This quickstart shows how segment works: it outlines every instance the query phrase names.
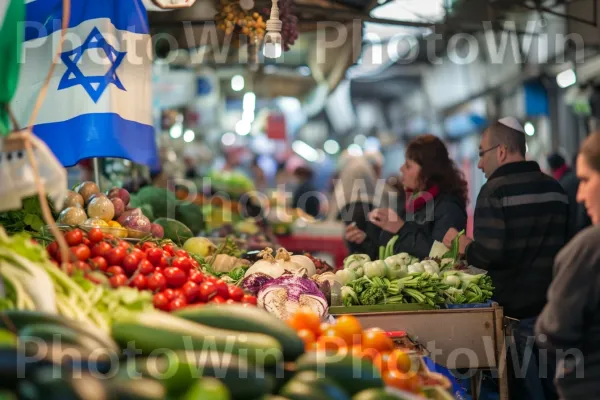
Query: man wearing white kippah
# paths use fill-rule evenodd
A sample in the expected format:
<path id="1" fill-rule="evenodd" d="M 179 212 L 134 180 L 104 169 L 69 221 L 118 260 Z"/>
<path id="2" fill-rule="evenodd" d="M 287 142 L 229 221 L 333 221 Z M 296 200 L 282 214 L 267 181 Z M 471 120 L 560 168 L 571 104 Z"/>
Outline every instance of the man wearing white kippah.
<path id="1" fill-rule="evenodd" d="M 552 382 L 556 365 L 550 357 L 540 353 L 534 343 L 534 331 L 535 323 L 546 302 L 546 293 L 552 280 L 554 257 L 566 242 L 568 234 L 568 197 L 558 182 L 542 172 L 536 162 L 526 160 L 526 141 L 523 126 L 514 118 L 508 117 L 491 124 L 482 136 L 479 149 L 479 166 L 488 180 L 481 190 L 477 200 L 474 218 L 474 240 L 463 236 L 459 238 L 459 248 L 469 264 L 487 270 L 495 285 L 494 298 L 504 309 L 505 315 L 519 320 L 514 326 L 514 341 L 518 356 L 508 365 L 511 370 L 510 399 L 542 400 L 558 398 Z M 443 241 L 449 247 L 459 232 L 450 229 Z"/>

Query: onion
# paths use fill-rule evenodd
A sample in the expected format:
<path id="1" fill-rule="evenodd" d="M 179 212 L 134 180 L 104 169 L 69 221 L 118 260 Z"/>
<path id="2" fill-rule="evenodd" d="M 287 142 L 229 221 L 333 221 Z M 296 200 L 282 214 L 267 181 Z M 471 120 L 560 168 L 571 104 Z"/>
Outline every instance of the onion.
<path id="1" fill-rule="evenodd" d="M 297 264 L 306 269 L 309 276 L 316 274 L 316 267 L 312 260 L 308 257 L 303 255 L 291 255 L 290 258 L 292 262 Z"/>
<path id="2" fill-rule="evenodd" d="M 253 274 L 259 273 L 267 275 L 273 278 L 279 278 L 284 272 L 284 270 L 279 263 L 272 255 L 273 250 L 271 248 L 267 248 L 260 252 L 258 256 L 263 259 L 258 261 L 247 270 L 245 274 L 245 278 Z"/>
<path id="3" fill-rule="evenodd" d="M 277 251 L 276 261 L 280 264 L 284 271 L 289 271 L 291 272 L 300 270 L 304 268 L 311 277 L 316 271 L 314 264 L 311 261 L 310 269 L 303 265 L 295 262 L 292 259 L 292 254 L 288 252 L 283 248 L 279 248 Z"/>

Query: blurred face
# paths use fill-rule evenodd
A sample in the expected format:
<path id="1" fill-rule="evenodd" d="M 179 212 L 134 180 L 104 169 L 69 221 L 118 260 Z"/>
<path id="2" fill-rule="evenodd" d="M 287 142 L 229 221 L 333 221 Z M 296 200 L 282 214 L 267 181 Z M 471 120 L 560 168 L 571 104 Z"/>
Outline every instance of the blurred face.
<path id="1" fill-rule="evenodd" d="M 577 201 L 584 204 L 588 214 L 594 225 L 600 225 L 600 172 L 597 171 L 591 168 L 583 156 L 579 155 L 577 159 L 577 175 L 580 181 L 580 182 L 577 194 Z"/>
<path id="2" fill-rule="evenodd" d="M 402 176 L 402 183 L 405 188 L 410 191 L 418 191 L 424 189 L 421 187 L 420 178 L 421 166 L 412 160 L 407 158 L 405 163 L 400 169 Z"/>
<path id="3" fill-rule="evenodd" d="M 478 168 L 483 171 L 483 172 L 488 179 L 493 173 L 500 165 L 499 156 L 498 157 L 499 150 L 505 150 L 500 146 L 496 146 L 491 144 L 490 136 L 487 132 L 482 136 L 479 147 L 479 157 Z"/>

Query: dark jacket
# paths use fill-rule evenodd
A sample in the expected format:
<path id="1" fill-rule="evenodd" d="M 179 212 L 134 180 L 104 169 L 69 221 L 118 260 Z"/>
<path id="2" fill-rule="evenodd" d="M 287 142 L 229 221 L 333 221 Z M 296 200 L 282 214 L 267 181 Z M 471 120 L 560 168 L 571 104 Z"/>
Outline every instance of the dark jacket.
<path id="1" fill-rule="evenodd" d="M 584 205 L 577 202 L 576 198 L 579 184 L 579 180 L 576 175 L 575 172 L 570 169 L 559 179 L 559 182 L 567 194 L 569 201 L 569 239 L 570 239 L 582 230 L 591 225 L 591 221 L 588 215 Z"/>
<path id="2" fill-rule="evenodd" d="M 487 270 L 495 286 L 494 299 L 504 307 L 505 315 L 519 319 L 534 317 L 540 313 L 546 302 L 546 293 L 552 280 L 552 269 L 554 258 L 566 242 L 568 227 L 568 216 L 569 208 L 567 196 L 558 181 L 542 173 L 537 163 L 528 161 L 507 164 L 497 169 L 482 188 L 477 201 L 474 219 L 474 241 L 466 248 L 466 258 L 469 264 Z"/>
<path id="3" fill-rule="evenodd" d="M 318 195 L 318 193 L 310 181 L 305 181 L 295 190 L 293 194 L 292 205 L 295 208 L 300 208 L 308 214 L 314 217 L 318 216 L 320 212 L 320 201 Z"/>
<path id="4" fill-rule="evenodd" d="M 454 195 L 439 194 L 430 208 L 426 206 L 411 215 L 407 215 L 404 210 L 400 210 L 399 215 L 405 222 L 404 226 L 395 234 L 384 231 L 368 221 L 366 230 L 367 240 L 359 247 L 357 252 L 363 252 L 370 255 L 372 259 L 378 259 L 379 246 L 385 246 L 394 235 L 399 235 L 394 248 L 395 254 L 406 252 L 421 259 L 428 256 L 434 241 L 442 241 L 448 230 L 453 227 L 459 231 L 466 229 L 467 218 L 466 207 L 463 201 Z"/>
<path id="5" fill-rule="evenodd" d="M 548 303 L 538 319 L 536 329 L 536 335 L 546 335 L 545 341 L 538 338 L 538 345 L 548 349 L 557 355 L 559 365 L 556 383 L 561 399 L 600 399 L 600 227 L 596 226 L 586 229 L 578 234 L 568 245 L 563 248 L 555 259 L 554 268 L 555 277 L 548 292 Z"/>

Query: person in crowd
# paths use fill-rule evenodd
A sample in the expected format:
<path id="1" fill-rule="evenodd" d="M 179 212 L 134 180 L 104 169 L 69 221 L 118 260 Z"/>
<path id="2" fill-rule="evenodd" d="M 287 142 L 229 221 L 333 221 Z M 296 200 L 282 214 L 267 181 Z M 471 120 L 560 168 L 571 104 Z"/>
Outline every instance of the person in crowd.
<path id="1" fill-rule="evenodd" d="M 492 124 L 484 133 L 480 141 L 478 166 L 484 173 L 488 180 L 479 193 L 474 216 L 474 240 L 461 235 L 458 240 L 459 249 L 470 265 L 487 270 L 495 285 L 494 298 L 503 308 L 506 316 L 519 320 L 513 330 L 518 358 L 512 362 L 513 372 L 510 386 L 510 399 L 552 399 L 557 397 L 550 377 L 554 375 L 555 363 L 550 359 L 540 361 L 539 349 L 533 345 L 534 325 L 546 302 L 546 292 L 552 280 L 552 267 L 554 258 L 567 240 L 569 203 L 565 191 L 556 180 L 542 172 L 538 164 L 533 161 L 526 161 L 526 141 L 523 126 L 514 118 L 508 117 Z M 451 246 L 458 233 L 455 229 L 451 229 L 444 238 L 444 245 Z M 540 376 L 540 370 L 547 373 Z"/>
<path id="2" fill-rule="evenodd" d="M 576 235 L 560 252 L 553 263 L 555 276 L 548 292 L 548 302 L 537 321 L 536 330 L 538 345 L 550 350 L 558 359 L 556 382 L 560 398 L 567 400 L 600 398 L 600 199 L 600 131 L 591 135 L 583 142 L 576 164 L 576 170 L 580 183 L 577 195 L 577 201 L 583 204 L 593 224 Z"/>
<path id="3" fill-rule="evenodd" d="M 259 156 L 254 156 L 250 165 L 252 177 L 255 183 L 256 188 L 260 191 L 264 191 L 267 187 L 267 179 L 265 173 L 259 164 L 258 159 L 259 161 Z"/>
<path id="4" fill-rule="evenodd" d="M 301 166 L 296 168 L 293 175 L 298 181 L 298 185 L 293 194 L 292 207 L 301 209 L 313 217 L 319 216 L 320 212 L 320 202 L 319 195 L 312 183 L 313 175 L 313 170 L 305 166 Z"/>
<path id="5" fill-rule="evenodd" d="M 391 208 L 378 208 L 369 213 L 368 218 L 369 225 L 365 231 L 354 225 L 349 226 L 346 231 L 346 239 L 355 244 L 364 252 L 372 257 L 376 257 L 379 247 L 386 244 L 394 235 L 399 235 L 394 248 L 395 253 L 406 252 L 423 259 L 428 256 L 435 241 L 442 241 L 447 231 L 451 228 L 462 230 L 466 228 L 467 216 L 466 209 L 468 192 L 467 183 L 462 174 L 451 159 L 444 143 L 434 135 L 422 135 L 411 141 L 407 146 L 405 163 L 401 168 L 402 182 L 406 192 L 406 199 L 401 210 L 395 210 Z"/>
<path id="6" fill-rule="evenodd" d="M 548 157 L 547 161 L 553 176 L 561 185 L 567 194 L 570 206 L 569 219 L 569 240 L 578 232 L 590 225 L 591 221 L 583 205 L 577 202 L 576 197 L 579 184 L 579 180 L 574 172 L 567 164 L 564 158 L 559 153 L 553 153 Z"/>

